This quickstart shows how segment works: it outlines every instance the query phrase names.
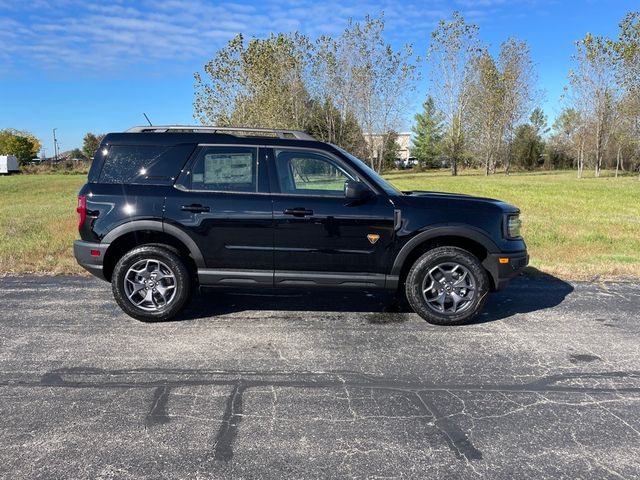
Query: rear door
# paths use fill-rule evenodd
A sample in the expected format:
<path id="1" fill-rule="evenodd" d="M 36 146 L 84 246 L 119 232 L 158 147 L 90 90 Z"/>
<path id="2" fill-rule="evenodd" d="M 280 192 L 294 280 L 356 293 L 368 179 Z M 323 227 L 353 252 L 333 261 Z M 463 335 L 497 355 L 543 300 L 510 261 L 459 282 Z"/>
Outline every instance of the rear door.
<path id="1" fill-rule="evenodd" d="M 200 281 L 206 284 L 273 285 L 273 219 L 267 169 L 264 159 L 264 150 L 257 146 L 233 145 L 200 145 L 166 200 L 165 222 L 177 226 L 187 233 L 199 247 L 207 268 L 199 271 Z"/>

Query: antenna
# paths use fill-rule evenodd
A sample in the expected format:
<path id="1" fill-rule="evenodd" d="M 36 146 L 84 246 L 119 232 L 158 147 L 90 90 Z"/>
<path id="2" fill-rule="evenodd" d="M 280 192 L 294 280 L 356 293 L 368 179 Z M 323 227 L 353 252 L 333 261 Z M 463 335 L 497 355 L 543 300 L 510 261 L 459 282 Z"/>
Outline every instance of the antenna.
<path id="1" fill-rule="evenodd" d="M 145 115 L 147 114 L 143 112 L 143 114 L 145 118 L 151 127 L 152 126 L 153 126 L 151 121 L 149 119 L 147 115 Z"/>

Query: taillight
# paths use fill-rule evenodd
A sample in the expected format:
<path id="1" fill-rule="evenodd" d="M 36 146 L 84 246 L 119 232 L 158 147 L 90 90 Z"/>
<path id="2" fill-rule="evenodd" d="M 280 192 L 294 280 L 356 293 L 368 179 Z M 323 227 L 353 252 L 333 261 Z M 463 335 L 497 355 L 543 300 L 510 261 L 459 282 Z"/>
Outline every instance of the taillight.
<path id="1" fill-rule="evenodd" d="M 86 218 L 86 196 L 84 195 L 78 195 L 78 199 L 77 208 L 76 210 L 79 215 L 79 219 L 78 230 L 82 227 L 85 222 Z"/>

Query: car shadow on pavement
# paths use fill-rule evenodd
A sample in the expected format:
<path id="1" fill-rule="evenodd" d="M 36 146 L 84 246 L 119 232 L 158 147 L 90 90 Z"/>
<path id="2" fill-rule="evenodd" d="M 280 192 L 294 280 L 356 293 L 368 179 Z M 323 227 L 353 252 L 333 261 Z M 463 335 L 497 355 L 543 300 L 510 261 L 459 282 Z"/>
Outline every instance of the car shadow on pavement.
<path id="1" fill-rule="evenodd" d="M 569 294 L 573 292 L 574 288 L 569 282 L 528 267 L 524 274 L 516 278 L 503 290 L 490 294 L 483 310 L 470 324 L 476 324 L 499 320 L 518 314 L 525 314 L 552 308 L 561 304 Z"/>
<path id="2" fill-rule="evenodd" d="M 371 323 L 387 324 L 407 321 L 412 311 L 404 298 L 398 299 L 393 293 L 376 291 L 316 290 L 263 290 L 203 289 L 176 319 L 177 321 L 190 320 L 248 311 L 321 312 L 350 312 L 367 314 L 362 318 Z M 533 269 L 528 269 L 526 274 L 515 278 L 506 289 L 490 294 L 482 312 L 471 324 L 477 324 L 504 319 L 517 314 L 525 314 L 555 307 L 561 303 L 574 289 L 572 285 L 558 278 L 544 274 Z"/>

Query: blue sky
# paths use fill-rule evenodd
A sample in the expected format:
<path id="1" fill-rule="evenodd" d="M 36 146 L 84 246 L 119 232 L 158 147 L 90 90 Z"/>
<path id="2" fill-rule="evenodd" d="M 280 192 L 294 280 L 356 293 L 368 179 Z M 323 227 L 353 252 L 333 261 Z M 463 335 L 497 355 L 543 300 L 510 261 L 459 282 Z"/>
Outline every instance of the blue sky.
<path id="1" fill-rule="evenodd" d="M 121 131 L 131 126 L 145 123 L 142 112 L 146 112 L 154 123 L 193 123 L 193 74 L 238 31 L 250 36 L 266 36 L 269 32 L 298 30 L 311 36 L 342 31 L 350 17 L 357 19 L 368 13 L 376 16 L 383 10 L 387 22 L 386 39 L 396 46 L 411 42 L 417 53 L 424 54 L 428 48 L 429 34 L 439 19 L 450 17 L 452 10 L 460 10 L 467 20 L 479 25 L 481 39 L 495 48 L 508 36 L 516 36 L 530 44 L 544 98 L 540 102 L 551 120 L 560 110 L 559 99 L 565 84 L 574 42 L 587 32 L 616 36 L 618 23 L 627 11 L 640 8 L 640 2 L 627 0 L 433 0 L 420 2 L 271 0 L 218 2 L 203 0 L 142 0 L 137 2 L 82 0 L 0 0 L 0 128 L 28 129 L 42 140 L 48 156 L 53 153 L 51 129 L 56 127 L 62 151 L 80 146 L 85 132 Z M 406 128 L 428 89 L 427 74 L 424 70 L 414 109 L 406 113 Z"/>

